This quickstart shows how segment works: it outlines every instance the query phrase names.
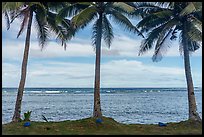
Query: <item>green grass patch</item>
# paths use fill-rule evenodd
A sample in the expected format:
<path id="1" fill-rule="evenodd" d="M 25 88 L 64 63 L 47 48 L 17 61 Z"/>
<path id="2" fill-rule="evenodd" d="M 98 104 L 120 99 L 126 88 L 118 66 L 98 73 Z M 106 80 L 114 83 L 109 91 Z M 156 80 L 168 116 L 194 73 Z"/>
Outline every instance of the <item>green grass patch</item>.
<path id="1" fill-rule="evenodd" d="M 111 118 L 105 117 L 102 118 L 103 122 L 101 124 L 97 124 L 95 118 L 88 118 L 77 120 L 70 121 L 52 122 L 41 122 L 31 121 L 31 126 L 29 127 L 25 127 L 22 125 L 26 122 L 2 124 L 2 134 L 5 135 L 129 135 L 164 135 L 189 135 L 189 134 L 193 135 L 202 134 L 202 123 L 200 123 L 193 121 L 184 121 L 176 123 L 167 123 L 167 127 L 160 127 L 156 124 L 123 124 L 118 122 Z"/>

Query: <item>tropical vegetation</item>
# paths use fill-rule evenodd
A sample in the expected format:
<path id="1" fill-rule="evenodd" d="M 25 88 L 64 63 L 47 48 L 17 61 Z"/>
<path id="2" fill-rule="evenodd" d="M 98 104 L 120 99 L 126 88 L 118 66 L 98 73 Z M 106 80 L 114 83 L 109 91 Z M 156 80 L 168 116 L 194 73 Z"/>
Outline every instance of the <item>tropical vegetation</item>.
<path id="1" fill-rule="evenodd" d="M 85 27 L 93 21 L 95 21 L 94 22 L 92 30 L 92 43 L 95 48 L 96 52 L 95 67 L 95 73 L 94 94 L 94 102 L 93 117 L 101 118 L 102 116 L 100 98 L 100 73 L 101 51 L 101 41 L 103 37 L 103 39 L 109 48 L 111 45 L 112 39 L 114 38 L 113 29 L 111 24 L 107 17 L 109 17 L 116 23 L 120 25 L 128 31 L 142 35 L 138 30 L 131 22 L 126 15 L 128 15 L 134 8 L 129 5 L 131 4 L 127 4 L 123 2 L 78 2 L 80 3 L 75 3 L 70 5 L 61 10 L 58 15 L 61 17 L 72 17 L 71 21 L 75 27 L 76 32 Z"/>
<path id="2" fill-rule="evenodd" d="M 54 4 L 56 3 L 31 2 L 3 2 L 2 5 L 2 14 L 4 14 L 7 21 L 7 29 L 11 28 L 10 27 L 10 23 L 11 25 L 15 19 L 19 19 L 22 20 L 21 24 L 20 25 L 20 29 L 17 35 L 17 38 L 21 35 L 26 28 L 27 25 L 27 28 L 25 46 L 22 64 L 21 73 L 21 77 L 18 89 L 18 92 L 16 101 L 14 114 L 12 120 L 13 122 L 17 122 L 20 121 L 21 111 L 21 106 L 23 97 L 23 93 L 26 79 L 27 71 L 27 67 L 29 52 L 30 46 L 31 28 L 33 21 L 33 17 L 35 17 L 35 24 L 38 34 L 39 45 L 43 48 L 48 41 L 49 35 L 49 31 L 53 32 L 62 43 L 62 47 L 63 46 L 67 47 L 65 41 L 71 39 L 72 35 L 71 31 L 67 32 L 67 29 L 63 29 L 66 27 L 67 28 L 71 28 L 70 21 L 67 19 L 61 19 L 61 24 L 57 24 L 55 20 L 56 14 L 56 13 L 50 11 L 50 9 L 55 10 L 53 9 L 59 8 L 63 6 L 64 5 L 60 3 Z"/>
<path id="3" fill-rule="evenodd" d="M 140 46 L 139 55 L 141 55 L 149 50 L 154 49 L 154 54 L 152 60 L 156 62 L 161 60 L 163 55 L 165 55 L 166 51 L 171 46 L 170 42 L 173 40 L 179 39 L 179 50 L 181 54 L 184 58 L 184 63 L 188 94 L 189 114 L 189 119 L 201 121 L 201 119 L 197 111 L 196 102 L 192 77 L 190 63 L 189 54 L 195 51 L 201 47 L 202 37 L 202 2 L 139 2 L 135 4 L 136 10 L 131 14 L 134 15 L 141 14 L 142 19 L 137 25 L 141 32 L 146 33 L 147 37 L 143 40 Z"/>

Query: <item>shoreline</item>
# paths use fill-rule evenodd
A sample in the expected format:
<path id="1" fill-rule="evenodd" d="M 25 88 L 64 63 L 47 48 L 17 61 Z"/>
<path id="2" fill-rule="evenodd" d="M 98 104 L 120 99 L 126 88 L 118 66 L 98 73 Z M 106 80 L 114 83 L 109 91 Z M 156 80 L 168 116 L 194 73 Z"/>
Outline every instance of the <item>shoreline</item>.
<path id="1" fill-rule="evenodd" d="M 161 127 L 157 124 L 123 124 L 116 121 L 112 118 L 108 117 L 102 117 L 102 123 L 96 123 L 96 119 L 92 117 L 88 117 L 90 118 L 86 118 L 78 120 L 68 120 L 56 122 L 41 122 L 31 121 L 31 126 L 29 127 L 24 127 L 23 125 L 25 122 L 14 123 L 2 124 L 2 135 L 18 135 L 16 134 L 23 135 L 177 135 L 181 134 L 183 135 L 187 135 L 191 134 L 192 135 L 197 134 L 201 135 L 202 133 L 202 123 L 197 122 L 189 120 L 185 121 L 175 122 L 166 123 L 167 125 L 168 126 Z"/>

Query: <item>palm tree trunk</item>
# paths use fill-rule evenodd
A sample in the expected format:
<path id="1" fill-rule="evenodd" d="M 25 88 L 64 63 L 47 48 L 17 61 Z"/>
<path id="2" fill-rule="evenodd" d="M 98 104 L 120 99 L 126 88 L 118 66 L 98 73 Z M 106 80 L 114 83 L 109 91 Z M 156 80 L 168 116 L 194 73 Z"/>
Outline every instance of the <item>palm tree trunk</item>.
<path id="1" fill-rule="evenodd" d="M 201 121 L 201 118 L 200 118 L 198 113 L 196 112 L 197 110 L 195 97 L 194 90 L 193 82 L 191 72 L 190 64 L 189 55 L 189 51 L 187 45 L 188 45 L 186 40 L 183 41 L 185 41 L 184 45 L 185 43 L 184 48 L 184 60 L 185 72 L 187 84 L 188 96 L 189 112 L 189 119 Z"/>
<path id="2" fill-rule="evenodd" d="M 102 116 L 101 108 L 100 99 L 100 66 L 101 50 L 101 46 L 102 30 L 102 14 L 99 15 L 99 20 L 97 32 L 97 36 L 96 49 L 96 53 L 95 70 L 95 77 L 94 94 L 94 104 L 93 117 L 97 118 L 101 118 Z"/>
<path id="3" fill-rule="evenodd" d="M 21 77 L 19 86 L 18 91 L 15 107 L 14 116 L 13 114 L 12 122 L 18 122 L 20 121 L 21 109 L 22 100 L 25 83 L 26 77 L 27 68 L 28 56 L 30 44 L 31 27 L 32 23 L 33 12 L 31 11 L 30 10 L 30 15 L 28 24 L 26 37 L 25 46 L 23 59 L 21 71 Z"/>

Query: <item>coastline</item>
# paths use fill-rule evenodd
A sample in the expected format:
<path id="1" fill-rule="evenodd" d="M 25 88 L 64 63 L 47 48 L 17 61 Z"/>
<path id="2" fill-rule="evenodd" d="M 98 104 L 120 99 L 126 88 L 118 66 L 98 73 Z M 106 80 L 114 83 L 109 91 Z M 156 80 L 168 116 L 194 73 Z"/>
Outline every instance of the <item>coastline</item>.
<path id="1" fill-rule="evenodd" d="M 190 135 L 201 135 L 202 133 L 202 123 L 200 123 L 193 121 L 187 120 L 189 121 L 183 121 L 175 123 L 165 123 L 168 125 L 164 127 L 161 127 L 157 124 L 123 124 L 118 122 L 111 118 L 107 117 L 102 117 L 102 123 L 96 123 L 96 119 L 91 117 L 92 118 L 86 118 L 78 120 L 72 120 L 56 122 L 35 122 L 31 121 L 31 126 L 29 127 L 24 127 L 23 125 L 25 122 L 14 123 L 2 124 L 2 135 Z"/>

